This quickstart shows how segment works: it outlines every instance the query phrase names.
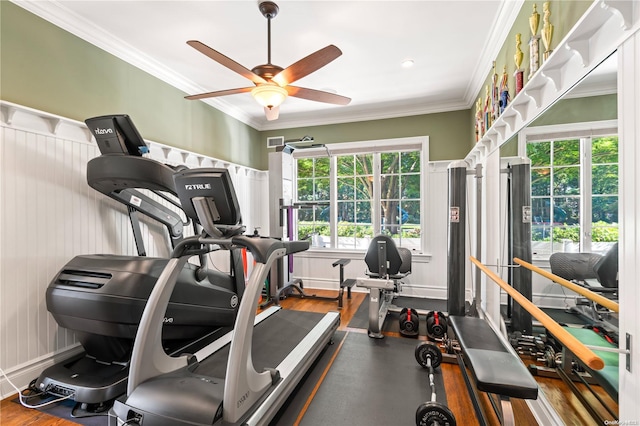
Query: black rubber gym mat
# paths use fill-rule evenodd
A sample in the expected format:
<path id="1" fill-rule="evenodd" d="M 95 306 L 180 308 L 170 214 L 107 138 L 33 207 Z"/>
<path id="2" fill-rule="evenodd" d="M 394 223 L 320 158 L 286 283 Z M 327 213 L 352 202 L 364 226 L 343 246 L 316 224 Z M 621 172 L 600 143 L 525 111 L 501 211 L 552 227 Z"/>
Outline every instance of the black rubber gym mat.
<path id="1" fill-rule="evenodd" d="M 321 381 L 323 376 L 327 370 L 341 345 L 347 334 L 346 332 L 337 330 L 334 334 L 333 343 L 328 346 L 324 352 L 320 355 L 315 363 L 296 388 L 282 408 L 271 422 L 269 426 L 282 426 L 295 424 L 298 417 L 303 411 L 305 406 L 310 399 L 315 389 Z"/>
<path id="2" fill-rule="evenodd" d="M 446 311 L 447 307 L 447 300 L 399 296 L 394 299 L 394 304 L 400 308 L 404 307 L 427 311 L 435 310 L 440 311 Z M 368 329 L 369 325 L 369 299 L 367 296 L 361 304 L 349 323 L 349 327 L 354 328 Z M 399 313 L 389 312 L 383 326 L 382 331 L 399 333 Z M 426 319 L 424 315 L 420 315 L 419 320 L 419 334 L 426 337 Z"/>
<path id="3" fill-rule="evenodd" d="M 353 332 L 348 332 L 332 365 L 303 416 L 299 425 L 315 426 L 320 425 L 404 425 L 415 424 L 415 413 L 420 404 L 429 400 L 431 395 L 428 379 L 428 370 L 423 368 L 416 362 L 414 352 L 418 342 L 410 339 L 387 337 L 380 339 L 369 338 L 366 333 Z M 301 411 L 292 412 L 292 403 L 279 420 L 277 425 L 288 425 L 294 423 Z M 440 369 L 435 372 L 437 400 L 446 404 L 446 397 Z"/>

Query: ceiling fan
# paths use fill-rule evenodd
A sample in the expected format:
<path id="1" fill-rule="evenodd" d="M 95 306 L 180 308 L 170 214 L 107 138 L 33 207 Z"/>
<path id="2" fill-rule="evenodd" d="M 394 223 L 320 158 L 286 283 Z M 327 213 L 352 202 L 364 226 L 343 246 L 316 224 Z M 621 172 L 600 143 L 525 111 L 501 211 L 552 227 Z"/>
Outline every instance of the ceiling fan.
<path id="1" fill-rule="evenodd" d="M 198 41 L 191 40 L 186 43 L 215 61 L 252 81 L 255 86 L 223 90 L 187 96 L 186 99 L 193 100 L 230 95 L 240 93 L 251 92 L 256 101 L 263 106 L 267 120 L 276 120 L 279 115 L 279 105 L 289 96 L 320 102 L 341 105 L 345 105 L 351 102 L 350 98 L 328 92 L 295 86 L 290 84 L 316 71 L 337 58 L 342 54 L 341 50 L 334 45 L 330 45 L 311 54 L 284 69 L 271 63 L 271 19 L 275 18 L 279 10 L 278 6 L 272 1 L 261 1 L 258 8 L 267 21 L 268 50 L 267 63 L 257 66 L 250 70 L 219 52 Z"/>

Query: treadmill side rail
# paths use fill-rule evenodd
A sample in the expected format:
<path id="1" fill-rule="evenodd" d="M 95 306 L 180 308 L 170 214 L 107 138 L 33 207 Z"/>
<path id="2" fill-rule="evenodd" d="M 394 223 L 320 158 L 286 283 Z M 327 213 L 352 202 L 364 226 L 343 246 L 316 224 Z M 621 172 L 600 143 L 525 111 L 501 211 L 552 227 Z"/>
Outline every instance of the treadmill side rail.
<path id="1" fill-rule="evenodd" d="M 255 369 L 252 358 L 253 324 L 263 285 L 273 262 L 286 254 L 286 249 L 281 247 L 271 251 L 265 263 L 257 263 L 246 286 L 244 295 L 239 307 L 230 348 L 224 387 L 223 418 L 225 422 L 236 423 L 247 411 L 251 407 L 262 398 L 267 389 L 272 386 L 272 374 L 269 370 L 258 373 Z"/>
<path id="2" fill-rule="evenodd" d="M 127 395 L 131 395 L 138 385 L 150 378 L 179 369 L 188 365 L 188 356 L 171 357 L 165 353 L 162 343 L 162 330 L 165 312 L 179 274 L 189 257 L 185 256 L 180 258 L 171 258 L 158 279 L 157 283 L 149 297 L 147 304 L 144 310 L 136 336 L 131 359 Z"/>

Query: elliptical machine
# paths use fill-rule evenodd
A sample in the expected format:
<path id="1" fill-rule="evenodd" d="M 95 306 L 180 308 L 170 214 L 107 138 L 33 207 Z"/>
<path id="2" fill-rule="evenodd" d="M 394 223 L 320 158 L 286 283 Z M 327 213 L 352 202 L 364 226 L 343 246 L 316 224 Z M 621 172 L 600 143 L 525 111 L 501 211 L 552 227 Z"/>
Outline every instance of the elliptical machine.
<path id="1" fill-rule="evenodd" d="M 102 412 L 112 400 L 125 392 L 133 343 L 144 307 L 159 276 L 169 259 L 147 257 L 138 215 L 142 214 L 165 225 L 172 249 L 183 240 L 183 228 L 191 223 L 183 219 L 172 176 L 177 169 L 143 156 L 149 149 L 127 115 L 115 115 L 87 119 L 86 123 L 95 136 L 102 155 L 89 161 L 87 168 L 87 181 L 92 188 L 127 206 L 136 245 L 139 256 L 106 255 L 79 255 L 70 260 L 51 281 L 46 294 L 47 308 L 60 326 L 73 330 L 85 352 L 47 368 L 37 379 L 36 386 L 39 390 L 55 396 L 69 396 L 85 410 Z M 171 354 L 200 348 L 228 331 L 234 324 L 240 299 L 244 291 L 244 274 L 240 250 L 231 250 L 229 274 L 206 269 L 206 255 L 199 255 L 199 266 L 186 262 L 179 272 L 178 281 L 163 319 L 162 335 L 164 348 Z M 197 235 L 201 228 L 194 222 L 194 231 Z"/>

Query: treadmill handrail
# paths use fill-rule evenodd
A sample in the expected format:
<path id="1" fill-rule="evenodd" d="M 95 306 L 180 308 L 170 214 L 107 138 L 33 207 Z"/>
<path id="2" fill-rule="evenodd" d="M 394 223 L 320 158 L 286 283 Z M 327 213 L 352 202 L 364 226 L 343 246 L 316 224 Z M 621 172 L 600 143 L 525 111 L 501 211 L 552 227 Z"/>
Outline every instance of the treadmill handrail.
<path id="1" fill-rule="evenodd" d="M 179 274 L 189 257 L 186 255 L 182 257 L 170 259 L 158 279 L 150 295 L 142 315 L 135 339 L 131 358 L 127 391 L 127 396 L 131 395 L 135 388 L 147 379 L 182 368 L 188 365 L 188 356 L 184 355 L 175 357 L 171 357 L 165 353 L 162 343 L 162 331 L 164 315 Z"/>
<path id="2" fill-rule="evenodd" d="M 246 248 L 251 252 L 256 262 L 263 264 L 267 262 L 274 251 L 279 250 L 284 250 L 285 255 L 307 250 L 310 245 L 308 241 L 283 241 L 278 239 L 267 237 L 251 237 L 244 235 L 238 235 L 228 238 L 215 238 L 209 237 L 205 235 L 186 237 L 180 243 L 176 245 L 172 254 L 172 258 L 179 258 L 186 255 L 194 255 L 212 250 L 202 247 L 204 245 L 218 245 L 222 247 L 229 248 L 232 246 L 238 246 Z"/>
<path id="3" fill-rule="evenodd" d="M 251 252 L 255 260 L 260 263 L 265 263 L 273 251 L 281 248 L 286 250 L 286 254 L 291 254 L 297 252 L 303 251 L 308 249 L 311 244 L 307 241 L 283 241 L 266 237 L 250 237 L 243 235 L 232 237 L 232 241 L 234 245 L 245 247 Z"/>
<path id="4" fill-rule="evenodd" d="M 259 300 L 262 293 L 262 288 L 273 263 L 278 259 L 286 255 L 286 250 L 283 246 L 270 251 L 269 257 L 262 264 L 257 262 L 251 274 L 243 297 L 239 306 L 234 329 L 234 334 L 230 346 L 224 384 L 223 403 L 223 417 L 224 421 L 232 424 L 237 422 L 257 401 L 261 399 L 268 388 L 272 386 L 274 380 L 279 379 L 278 372 L 269 370 L 256 372 L 251 355 L 254 329 L 253 325 Z M 280 241 L 272 239 L 272 244 L 277 247 Z"/>

